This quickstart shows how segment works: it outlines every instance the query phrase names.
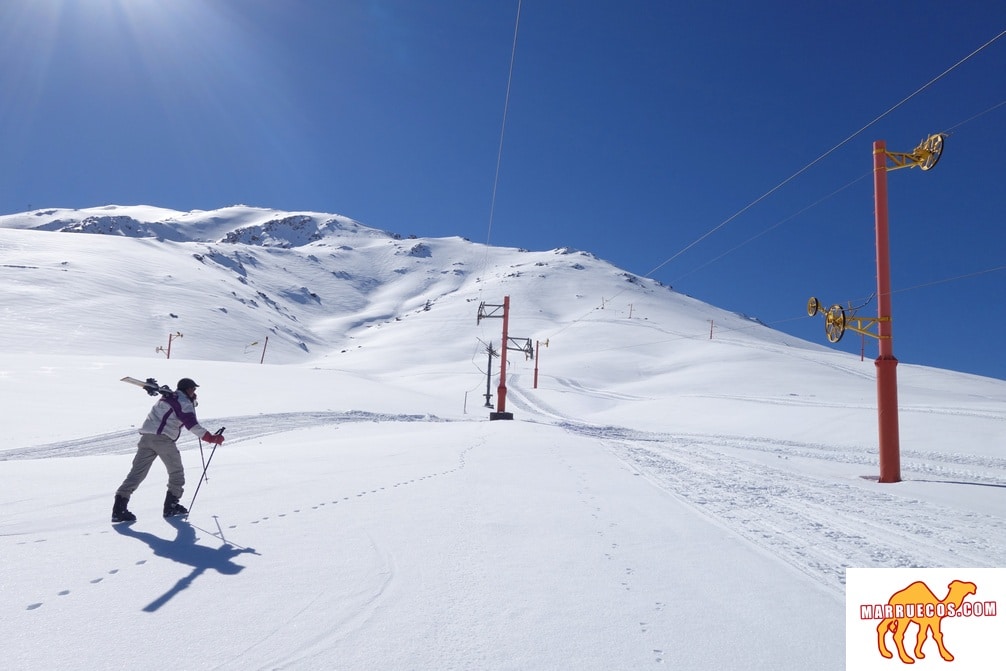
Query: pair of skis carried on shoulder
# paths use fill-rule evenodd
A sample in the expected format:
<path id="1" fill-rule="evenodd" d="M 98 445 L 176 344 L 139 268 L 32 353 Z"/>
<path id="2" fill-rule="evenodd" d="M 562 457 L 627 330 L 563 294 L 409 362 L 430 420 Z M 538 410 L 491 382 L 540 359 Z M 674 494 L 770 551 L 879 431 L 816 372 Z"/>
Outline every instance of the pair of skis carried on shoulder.
<path id="1" fill-rule="evenodd" d="M 156 379 L 147 377 L 146 381 L 127 376 L 120 379 L 121 381 L 141 387 L 151 396 L 155 396 L 159 394 L 167 396 L 174 392 L 168 385 L 159 385 Z"/>

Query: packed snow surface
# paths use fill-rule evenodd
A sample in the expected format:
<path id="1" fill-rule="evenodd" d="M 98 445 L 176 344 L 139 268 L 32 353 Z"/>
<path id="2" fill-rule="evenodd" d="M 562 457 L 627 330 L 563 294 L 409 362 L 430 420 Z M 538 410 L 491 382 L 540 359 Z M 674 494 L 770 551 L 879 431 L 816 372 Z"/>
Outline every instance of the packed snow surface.
<path id="1" fill-rule="evenodd" d="M 879 484 L 875 363 L 793 338 L 612 267 L 592 254 L 566 249 L 532 252 L 377 231 L 339 215 L 281 212 L 241 206 L 206 213 L 112 206 L 90 210 L 47 210 L 0 217 L 0 377 L 6 441 L 0 450 L 1 662 L 6 669 L 551 669 L 828 670 L 845 668 L 844 580 L 848 567 L 1006 567 L 1006 381 L 902 364 L 898 366 L 901 483 Z M 160 517 L 166 475 L 158 462 L 130 501 L 136 524 L 109 524 L 113 494 L 129 468 L 139 426 L 154 400 L 121 377 L 197 380 L 202 424 L 225 429 L 226 442 L 216 450 L 187 433 L 178 441 L 186 464 L 188 520 Z M 500 352 L 503 300 L 509 304 L 506 405 L 514 421 L 490 421 L 486 404 L 488 343 Z M 499 403 L 499 358 L 493 358 L 489 394 Z"/>

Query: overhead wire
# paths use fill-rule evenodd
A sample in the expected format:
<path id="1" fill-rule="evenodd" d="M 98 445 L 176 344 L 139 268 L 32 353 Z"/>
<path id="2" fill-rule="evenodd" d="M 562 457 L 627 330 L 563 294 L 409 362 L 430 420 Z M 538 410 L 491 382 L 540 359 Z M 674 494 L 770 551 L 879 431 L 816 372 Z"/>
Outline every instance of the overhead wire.
<path id="1" fill-rule="evenodd" d="M 1006 265 L 996 267 L 943 279 L 928 282 L 908 287 L 891 290 L 891 294 L 896 294 L 948 283 L 980 276 L 1006 270 Z"/>
<path id="2" fill-rule="evenodd" d="M 911 286 L 891 290 L 892 295 L 959 281 L 997 272 L 1006 271 L 1006 265 L 995 267 Z M 707 331 L 696 332 L 692 334 L 681 333 L 669 338 L 587 351 L 582 353 L 592 353 L 614 351 L 657 345 L 683 340 L 692 340 L 705 339 L 709 337 Z M 718 326 L 717 333 L 736 333 L 762 327 L 770 328 L 787 323 L 805 320 L 811 318 L 807 315 L 803 315 L 764 322 L 760 321 L 736 327 Z M 875 292 L 868 296 L 848 301 L 849 304 L 856 303 L 868 304 L 877 296 Z M 865 305 L 859 305 L 856 310 L 861 309 Z"/>
<path id="3" fill-rule="evenodd" d="M 950 134 L 958 128 L 995 110 L 1002 106 L 1006 105 L 1006 100 L 1004 100 L 975 115 L 953 126 L 949 127 L 946 131 L 947 134 Z"/>
<path id="4" fill-rule="evenodd" d="M 1006 270 L 1006 264 L 982 270 L 902 288 L 892 289 L 891 294 L 897 294 L 976 277 Z M 825 201 L 873 173 L 868 173 L 856 179 L 772 226 L 706 264 L 712 263 L 742 246 Z M 672 338 L 594 350 L 594 352 L 613 351 L 663 344 L 680 340 L 705 339 L 706 335 L 704 331 L 693 334 L 679 334 Z M 783 324 L 808 319 L 806 314 L 767 322 L 759 321 L 740 327 L 719 327 L 719 333 L 739 332 L 760 327 L 773 327 Z M 875 291 L 868 296 L 848 301 L 850 305 L 855 302 L 867 304 L 877 296 Z M 560 333 L 585 318 L 586 314 L 555 332 Z M 1005 101 L 985 111 L 987 112 L 1006 104 Z M 982 114 L 971 117 L 967 121 L 973 120 Z M 953 127 L 958 128 L 966 122 L 962 122 Z M 701 266 L 690 272 L 695 272 L 705 266 Z M 593 313 L 596 309 L 592 309 L 588 314 Z M 865 306 L 861 304 L 856 310 Z"/>
<path id="5" fill-rule="evenodd" d="M 927 82 L 844 139 L 712 228 L 647 272 L 643 277 L 650 278 L 653 274 L 708 238 L 794 180 L 946 76 L 1005 35 L 1006 29 L 995 36 Z M 496 203 L 511 92 L 522 5 L 522 0 L 518 0 L 511 50 L 504 104 L 490 204 L 489 218 L 487 226 L 486 249 L 481 275 L 484 279 L 488 271 Z M 694 272 L 715 262 L 825 201 L 868 176 L 864 175 L 793 214 L 690 272 Z M 947 134 L 972 120 L 990 112 L 1006 103 L 1004 101 L 946 130 Z M 595 311 L 591 310 L 555 332 L 554 336 L 582 320 Z M 484 281 L 480 286 L 480 297 L 485 285 Z M 994 272 L 999 268 L 982 272 Z"/>
<path id="6" fill-rule="evenodd" d="M 514 67 L 519 29 L 522 0 L 518 0 L 517 12 L 515 22 L 509 66 L 503 112 L 499 138 L 494 178 L 491 193 L 490 207 L 486 241 L 486 253 L 483 266 L 483 278 L 488 269 L 490 248 L 494 221 L 495 209 L 505 136 L 511 92 Z"/>
<path id="7" fill-rule="evenodd" d="M 739 244 L 695 268 L 674 278 L 671 282 L 672 285 L 684 278 L 709 266 L 750 243 L 823 203 L 866 178 L 872 175 L 872 170 L 841 187 L 770 226 Z M 1001 107 L 1006 106 L 1006 99 L 978 113 L 950 127 L 945 132 L 948 136 L 959 128 Z"/>
<path id="8" fill-rule="evenodd" d="M 754 200 L 724 220 L 707 231 L 643 275 L 644 278 L 650 278 L 653 274 L 708 238 L 826 158 L 945 77 L 982 51 L 1006 35 L 1006 29 L 1002 31 L 915 90 L 907 96 L 863 126 Z M 700 267 L 707 266 L 764 234 L 851 186 L 868 175 L 864 175 L 800 211 Z M 949 128 L 948 133 L 961 126 L 1006 104 L 1006 100 L 996 105 Z M 554 332 L 553 337 L 582 320 L 595 311 L 591 310 Z M 628 289 L 616 293 L 616 297 Z"/>
<path id="9" fill-rule="evenodd" d="M 654 268 L 645 275 L 647 277 L 677 258 L 682 254 L 725 226 L 745 212 L 762 201 L 848 143 L 887 116 L 927 89 L 974 56 L 1005 35 L 1006 30 L 1003 31 L 923 85 L 859 129 L 756 199 L 708 231 Z"/>
<path id="10" fill-rule="evenodd" d="M 717 256 L 703 264 L 672 280 L 672 285 L 685 277 L 702 269 L 720 260 L 730 254 L 763 236 L 782 225 L 794 219 L 858 183 L 872 174 L 872 171 L 861 176 L 783 219 L 765 229 L 741 243 Z"/>
<path id="11" fill-rule="evenodd" d="M 505 96 L 499 138 L 494 177 L 492 186 L 486 239 L 486 247 L 481 271 L 477 274 L 483 280 L 479 285 L 479 292 L 480 304 L 490 266 L 491 244 L 498 187 L 501 168 L 505 134 L 508 116 L 520 22 L 522 0 L 518 0 L 511 48 Z M 478 369 L 475 363 L 475 357 L 480 348 L 481 340 L 474 347 L 472 358 L 472 364 Z"/>

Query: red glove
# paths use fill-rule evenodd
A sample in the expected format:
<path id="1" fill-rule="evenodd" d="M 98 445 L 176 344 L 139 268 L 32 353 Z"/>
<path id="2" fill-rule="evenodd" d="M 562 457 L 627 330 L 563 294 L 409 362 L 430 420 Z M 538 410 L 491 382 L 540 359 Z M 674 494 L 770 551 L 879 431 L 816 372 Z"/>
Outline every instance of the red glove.
<path id="1" fill-rule="evenodd" d="M 219 445 L 224 442 L 224 436 L 221 434 L 212 434 L 206 431 L 202 437 L 202 440 L 212 444 Z"/>

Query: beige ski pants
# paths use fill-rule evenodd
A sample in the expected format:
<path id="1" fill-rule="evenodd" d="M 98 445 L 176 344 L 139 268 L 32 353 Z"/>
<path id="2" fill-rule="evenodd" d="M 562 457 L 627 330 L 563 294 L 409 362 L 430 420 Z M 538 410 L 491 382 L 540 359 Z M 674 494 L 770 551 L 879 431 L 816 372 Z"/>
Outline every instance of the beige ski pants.
<path id="1" fill-rule="evenodd" d="M 142 434 L 137 446 L 137 451 L 132 463 L 132 468 L 115 494 L 128 499 L 146 477 L 151 466 L 155 459 L 159 457 L 166 467 L 168 475 L 167 490 L 176 497 L 181 498 L 185 482 L 183 462 L 175 441 L 163 435 Z"/>

